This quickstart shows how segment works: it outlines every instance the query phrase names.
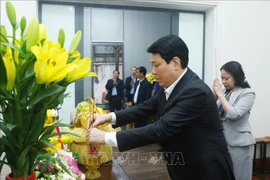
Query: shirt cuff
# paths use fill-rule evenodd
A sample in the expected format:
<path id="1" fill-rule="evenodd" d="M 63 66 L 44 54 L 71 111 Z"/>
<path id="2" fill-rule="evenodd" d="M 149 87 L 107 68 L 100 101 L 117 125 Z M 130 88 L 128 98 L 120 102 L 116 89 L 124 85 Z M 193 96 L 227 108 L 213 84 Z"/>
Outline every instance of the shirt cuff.
<path id="1" fill-rule="evenodd" d="M 111 146 L 117 147 L 118 146 L 116 138 L 116 132 L 107 132 L 109 133 L 105 133 L 105 141 L 106 145 Z"/>
<path id="2" fill-rule="evenodd" d="M 112 118 L 111 121 L 111 125 L 115 125 L 116 123 L 116 116 L 114 112 L 112 112 L 110 113 Z"/>

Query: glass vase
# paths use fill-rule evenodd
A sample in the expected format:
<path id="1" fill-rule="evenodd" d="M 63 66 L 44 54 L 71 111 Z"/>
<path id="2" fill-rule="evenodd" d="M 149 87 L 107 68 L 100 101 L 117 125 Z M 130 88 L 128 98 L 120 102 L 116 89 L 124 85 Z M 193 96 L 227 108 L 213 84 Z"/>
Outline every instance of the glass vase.
<path id="1" fill-rule="evenodd" d="M 87 168 L 87 172 L 85 172 L 86 179 L 96 179 L 101 176 L 100 171 L 99 173 L 98 169 L 100 166 L 100 161 L 102 154 L 103 153 L 99 152 L 96 154 L 89 154 L 87 151 L 85 154 L 85 167 Z"/>

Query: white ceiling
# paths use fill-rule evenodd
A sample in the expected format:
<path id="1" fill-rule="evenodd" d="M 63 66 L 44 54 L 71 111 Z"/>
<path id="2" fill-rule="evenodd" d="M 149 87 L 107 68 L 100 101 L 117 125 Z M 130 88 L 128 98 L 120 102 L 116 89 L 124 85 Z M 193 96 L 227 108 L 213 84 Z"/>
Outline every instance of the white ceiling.
<path id="1" fill-rule="evenodd" d="M 207 1 L 197 0 L 189 1 L 169 0 L 48 0 L 46 1 L 59 2 L 66 2 L 87 3 L 96 4 L 109 5 L 128 6 L 149 7 L 159 8 L 172 9 L 186 10 L 199 11 L 206 11 L 214 7 L 218 4 L 218 1 Z"/>

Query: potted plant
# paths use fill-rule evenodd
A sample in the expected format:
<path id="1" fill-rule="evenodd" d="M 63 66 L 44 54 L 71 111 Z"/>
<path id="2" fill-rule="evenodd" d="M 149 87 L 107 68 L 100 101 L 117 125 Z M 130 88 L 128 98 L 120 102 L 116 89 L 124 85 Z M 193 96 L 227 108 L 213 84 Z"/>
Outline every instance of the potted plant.
<path id="1" fill-rule="evenodd" d="M 26 25 L 26 20 L 23 16 L 17 24 L 16 13 L 12 4 L 7 1 L 6 6 L 7 15 L 13 30 L 11 36 L 8 36 L 4 26 L 1 25 L 0 32 L 0 115 L 0 129 L 3 133 L 0 139 L 0 172 L 4 163 L 11 168 L 11 178 L 22 178 L 27 179 L 29 175 L 35 176 L 33 173 L 38 162 L 37 157 L 37 153 L 42 150 L 44 146 L 51 146 L 48 138 L 58 135 L 57 133 L 52 133 L 56 126 L 66 126 L 58 122 L 48 126 L 44 126 L 44 122 L 46 118 L 46 110 L 54 108 L 63 103 L 63 100 L 66 96 L 65 92 L 68 85 L 87 76 L 96 76 L 96 74 L 89 71 L 91 67 L 91 60 L 88 58 L 81 58 L 79 51 L 76 50 L 81 40 L 81 30 L 74 35 L 68 52 L 64 47 L 65 36 L 63 28 L 59 30 L 58 38 L 58 42 L 54 43 L 51 41 L 47 40 L 45 27 L 41 24 L 37 18 L 33 18 L 28 27 Z M 16 31 L 20 31 L 20 37 L 16 38 Z"/>

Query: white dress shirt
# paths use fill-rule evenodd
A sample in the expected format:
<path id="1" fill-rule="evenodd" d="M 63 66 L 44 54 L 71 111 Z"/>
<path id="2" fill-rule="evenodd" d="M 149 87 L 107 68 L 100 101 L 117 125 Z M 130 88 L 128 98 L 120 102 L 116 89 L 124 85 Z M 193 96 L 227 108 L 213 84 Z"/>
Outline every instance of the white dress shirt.
<path id="1" fill-rule="evenodd" d="M 113 146 L 117 147 L 118 146 L 116 136 L 116 132 L 109 132 L 105 133 L 105 141 L 106 145 L 111 146 Z M 167 88 L 164 88 L 165 96 L 167 101 L 169 97 L 175 87 L 182 77 L 183 77 L 187 70 L 187 68 L 186 68 L 183 73 L 179 76 L 177 80 Z M 114 112 L 112 112 L 110 113 L 112 117 L 111 124 L 114 125 L 116 124 L 116 116 Z"/>
<path id="2" fill-rule="evenodd" d="M 133 101 L 136 105 L 137 102 L 139 89 L 140 88 L 140 84 L 145 78 L 141 80 L 140 79 L 136 88 L 136 89 L 133 100 Z"/>

